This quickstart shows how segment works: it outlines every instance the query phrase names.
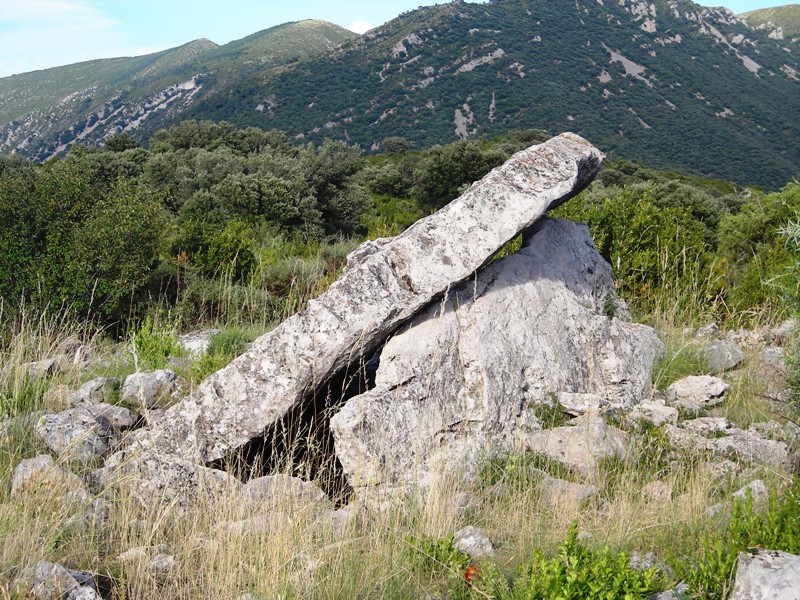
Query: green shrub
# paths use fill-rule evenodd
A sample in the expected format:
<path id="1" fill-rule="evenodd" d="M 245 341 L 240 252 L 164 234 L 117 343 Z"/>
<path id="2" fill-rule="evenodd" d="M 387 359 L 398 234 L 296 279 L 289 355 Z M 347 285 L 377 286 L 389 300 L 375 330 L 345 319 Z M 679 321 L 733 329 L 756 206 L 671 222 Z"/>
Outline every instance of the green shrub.
<path id="1" fill-rule="evenodd" d="M 676 575 L 687 582 L 692 592 L 704 598 L 714 600 L 726 598 L 732 587 L 735 576 L 736 561 L 739 553 L 755 548 L 784 551 L 794 554 L 800 553 L 800 478 L 795 477 L 790 488 L 780 497 L 773 490 L 766 509 L 759 512 L 754 507 L 752 495 L 748 492 L 746 499 L 734 498 L 733 512 L 729 523 L 724 530 L 713 530 L 704 534 L 695 557 L 672 557 L 671 563 Z"/>
<path id="2" fill-rule="evenodd" d="M 182 355 L 183 351 L 178 339 L 177 328 L 170 316 L 156 312 L 152 315 L 148 315 L 131 337 L 132 346 L 134 350 L 138 368 L 160 369 L 165 367 L 170 357 Z"/>
<path id="3" fill-rule="evenodd" d="M 578 523 L 573 522 L 557 556 L 547 557 L 540 549 L 536 550 L 531 561 L 521 567 L 515 576 L 509 582 L 494 569 L 483 569 L 477 582 L 466 597 L 479 598 L 491 597 L 500 600 L 618 600 L 643 599 L 658 589 L 659 570 L 654 567 L 641 572 L 629 567 L 629 556 L 623 552 L 614 552 L 607 547 L 597 550 L 586 548 L 578 540 Z M 463 598 L 465 585 L 462 581 L 459 586 Z"/>

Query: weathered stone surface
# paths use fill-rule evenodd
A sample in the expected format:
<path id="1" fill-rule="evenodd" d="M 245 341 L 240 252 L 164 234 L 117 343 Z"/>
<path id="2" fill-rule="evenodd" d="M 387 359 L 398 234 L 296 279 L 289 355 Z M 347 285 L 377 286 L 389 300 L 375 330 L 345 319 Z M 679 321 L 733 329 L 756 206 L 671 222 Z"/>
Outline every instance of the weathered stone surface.
<path id="1" fill-rule="evenodd" d="M 667 406 L 663 400 L 646 400 L 633 407 L 630 413 L 630 417 L 635 421 L 645 420 L 650 422 L 657 427 L 667 424 L 677 424 L 679 416 L 679 412 L 675 407 Z"/>
<path id="2" fill-rule="evenodd" d="M 68 395 L 64 401 L 69 407 L 76 407 L 89 406 L 105 402 L 111 398 L 120 388 L 120 382 L 119 378 L 113 377 L 98 377 L 81 385 L 78 390 Z"/>
<path id="3" fill-rule="evenodd" d="M 261 477 L 250 481 L 242 486 L 240 494 L 242 503 L 258 504 L 267 507 L 316 503 L 327 500 L 326 494 L 316 485 L 298 478 L 280 474 Z"/>
<path id="4" fill-rule="evenodd" d="M 539 487 L 542 499 L 553 508 L 562 509 L 577 509 L 581 503 L 598 494 L 599 490 L 596 486 L 585 484 L 579 484 L 551 477 L 546 477 L 540 482 Z"/>
<path id="5" fill-rule="evenodd" d="M 723 457 L 749 461 L 772 466 L 778 468 L 786 468 L 789 457 L 787 444 L 780 441 L 765 439 L 754 429 L 742 430 L 735 427 L 727 428 L 721 431 L 722 437 L 710 439 L 699 434 L 680 427 L 665 425 L 665 432 L 668 438 L 673 445 L 683 450 L 703 453 L 708 452 L 714 453 Z"/>
<path id="6" fill-rule="evenodd" d="M 694 419 L 688 420 L 681 423 L 681 427 L 696 434 L 708 437 L 718 434 L 729 434 L 734 427 L 734 424 L 726 418 L 722 417 L 702 417 Z"/>
<path id="7" fill-rule="evenodd" d="M 109 422 L 102 418 L 97 418 L 89 408 L 78 408 L 66 410 L 60 413 L 46 415 L 40 418 L 34 428 L 36 433 L 44 442 L 49 449 L 58 455 L 64 454 L 72 459 L 87 463 L 107 453 L 114 442 L 118 440 L 118 435 Z"/>
<path id="8" fill-rule="evenodd" d="M 196 331 L 179 336 L 179 343 L 191 357 L 198 357 L 206 353 L 210 343 L 211 338 L 221 331 L 218 329 L 204 329 L 206 330 Z"/>
<path id="9" fill-rule="evenodd" d="M 703 349 L 703 356 L 709 372 L 714 373 L 721 373 L 735 368 L 744 362 L 745 355 L 738 345 L 727 339 L 725 339 L 714 342 Z"/>
<path id="10" fill-rule="evenodd" d="M 85 407 L 85 410 L 92 414 L 96 420 L 106 422 L 118 430 L 122 431 L 132 428 L 138 420 L 137 414 L 123 407 L 104 403 L 100 403 Z"/>
<path id="11" fill-rule="evenodd" d="M 154 557 L 149 562 L 147 566 L 148 570 L 154 575 L 166 575 L 173 571 L 177 568 L 178 564 L 174 556 L 167 554 L 159 554 Z"/>
<path id="12" fill-rule="evenodd" d="M 743 553 L 739 555 L 735 583 L 730 600 L 798 600 L 800 596 L 800 557 L 780 551 L 758 550 L 754 553 Z"/>
<path id="13" fill-rule="evenodd" d="M 768 488 L 762 479 L 757 479 L 752 481 L 733 493 L 733 497 L 745 499 L 749 493 L 755 502 L 756 501 L 768 497 L 769 493 Z"/>
<path id="14" fill-rule="evenodd" d="M 492 543 L 483 530 L 472 526 L 468 526 L 458 531 L 454 534 L 454 547 L 458 550 L 468 555 L 475 560 L 484 560 L 495 556 L 495 550 Z"/>
<path id="15" fill-rule="evenodd" d="M 56 465 L 51 456 L 47 455 L 41 455 L 20 462 L 15 469 L 12 478 L 11 494 L 12 498 L 41 491 L 50 494 L 64 494 L 74 489 L 83 487 L 83 482 L 74 474 Z"/>
<path id="16" fill-rule="evenodd" d="M 797 330 L 800 322 L 794 318 L 789 318 L 772 331 L 772 342 L 779 346 L 783 346 Z"/>
<path id="17" fill-rule="evenodd" d="M 62 356 L 58 356 L 51 358 L 39 361 L 22 364 L 19 367 L 28 379 L 32 382 L 36 381 L 44 377 L 52 375 L 62 370 L 61 364 L 62 360 Z"/>
<path id="18" fill-rule="evenodd" d="M 336 452 L 350 482 L 356 488 L 426 486 L 441 473 L 456 473 L 468 480 L 482 453 L 513 451 L 523 444 L 524 431 L 541 428 L 534 410 L 566 395 L 569 402 L 578 395 L 587 406 L 591 397 L 608 406 L 629 408 L 649 393 L 652 367 L 664 348 L 652 329 L 604 315 L 605 298 L 615 295 L 609 266 L 595 250 L 585 225 L 545 218 L 519 252 L 490 265 L 473 280 L 451 289 L 446 299 L 427 308 L 382 349 L 375 388 L 352 399 L 331 420 Z"/>
<path id="19" fill-rule="evenodd" d="M 421 220 L 395 238 L 366 243 L 354 253 L 340 279 L 304 310 L 255 342 L 251 349 L 208 379 L 150 428 L 137 433 L 123 454 L 112 456 L 101 474 L 106 481 L 123 474 L 132 491 L 147 501 L 163 495 L 171 499 L 192 497 L 195 463 L 215 460 L 259 435 L 304 401 L 308 394 L 338 371 L 373 350 L 410 317 L 454 284 L 466 279 L 517 233 L 530 227 L 549 209 L 559 205 L 586 186 L 598 171 L 604 156 L 581 137 L 565 134 L 516 154 L 437 213 Z M 142 481 L 134 483 L 136 473 Z"/>
<path id="20" fill-rule="evenodd" d="M 141 372 L 133 374 L 127 377 L 122 387 L 121 396 L 121 401 L 130 403 L 134 406 L 143 409 L 156 409 L 172 403 L 183 397 L 188 385 L 185 380 L 169 369 L 163 369 L 151 372 Z"/>
<path id="21" fill-rule="evenodd" d="M 593 471 L 599 459 L 615 456 L 622 458 L 626 457 L 631 437 L 626 433 L 605 423 L 602 418 L 594 415 L 586 415 L 590 417 L 579 424 L 540 431 L 534 431 L 527 435 L 526 443 L 529 450 L 541 453 L 586 473 Z"/>
<path id="22" fill-rule="evenodd" d="M 729 385 L 719 378 L 710 376 L 689 376 L 673 383 L 666 389 L 666 398 L 669 405 L 686 410 L 696 412 L 705 408 L 713 406 L 723 401 L 723 396 Z"/>
<path id="23" fill-rule="evenodd" d="M 685 582 L 680 582 L 675 588 L 648 596 L 648 600 L 689 600 L 690 596 L 688 586 Z"/>
<path id="24" fill-rule="evenodd" d="M 83 585 L 75 575 L 83 576 L 82 572 L 73 572 L 56 563 L 51 563 L 43 561 L 26 570 L 14 583 L 14 587 L 23 591 L 24 597 L 36 600 L 101 600 L 100 596 L 92 585 Z"/>

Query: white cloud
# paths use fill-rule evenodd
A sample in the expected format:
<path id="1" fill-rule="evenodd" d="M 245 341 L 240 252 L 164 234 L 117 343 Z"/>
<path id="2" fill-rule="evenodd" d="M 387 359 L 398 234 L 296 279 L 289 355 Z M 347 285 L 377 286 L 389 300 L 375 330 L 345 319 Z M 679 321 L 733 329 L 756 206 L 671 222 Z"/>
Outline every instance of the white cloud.
<path id="1" fill-rule="evenodd" d="M 356 33 L 362 34 L 368 31 L 374 27 L 374 25 L 367 21 L 363 20 L 357 20 L 350 23 L 346 28 Z"/>
<path id="2" fill-rule="evenodd" d="M 120 23 L 107 17 L 83 0 L 0 0 L 0 77 L 19 73 L 105 57 L 126 56 L 142 54 L 156 50 L 129 45 L 119 29 Z"/>

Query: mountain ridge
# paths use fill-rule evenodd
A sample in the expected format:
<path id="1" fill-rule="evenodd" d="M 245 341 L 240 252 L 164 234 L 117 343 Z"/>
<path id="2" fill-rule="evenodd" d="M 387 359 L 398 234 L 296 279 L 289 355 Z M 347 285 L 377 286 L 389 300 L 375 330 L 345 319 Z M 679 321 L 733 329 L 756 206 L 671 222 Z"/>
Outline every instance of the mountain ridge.
<path id="1" fill-rule="evenodd" d="M 297 60 L 284 54 L 279 65 L 241 59 L 235 42 L 203 53 L 207 60 L 240 63 L 208 73 L 187 66 L 177 90 L 161 99 L 174 107 L 133 127 L 127 114 L 78 138 L 87 125 L 63 129 L 54 140 L 34 132 L 27 147 L 16 142 L 24 127 L 0 123 L 0 149 L 39 158 L 57 153 L 76 140 L 97 143 L 116 130 L 127 130 L 145 138 L 157 128 L 188 118 L 232 121 L 234 125 L 283 130 L 298 141 L 318 141 L 329 136 L 375 150 L 385 137 L 401 136 L 420 147 L 528 128 L 544 129 L 553 134 L 572 129 L 616 156 L 637 160 L 654 167 L 723 178 L 770 188 L 779 187 L 798 174 L 800 147 L 800 63 L 792 41 L 772 39 L 768 31 L 752 27 L 727 9 L 702 7 L 688 0 L 621 0 L 614 2 L 599 0 L 493 0 L 482 5 L 458 1 L 411 11 L 365 34 L 330 43 L 330 35 L 318 44 L 319 51 Z M 0 84 L 0 116 L 4 99 Z"/>

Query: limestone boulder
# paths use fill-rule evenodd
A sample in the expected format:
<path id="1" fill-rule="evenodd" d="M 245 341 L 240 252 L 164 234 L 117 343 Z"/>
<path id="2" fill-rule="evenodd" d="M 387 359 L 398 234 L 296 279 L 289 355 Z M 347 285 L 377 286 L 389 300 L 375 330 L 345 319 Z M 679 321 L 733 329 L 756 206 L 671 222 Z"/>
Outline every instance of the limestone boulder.
<path id="1" fill-rule="evenodd" d="M 714 406 L 724 400 L 724 394 L 730 386 L 718 377 L 708 376 L 688 376 L 673 383 L 666 389 L 666 400 L 668 405 L 688 411 L 695 412 Z"/>
<path id="2" fill-rule="evenodd" d="M 126 402 L 142 410 L 157 409 L 173 403 L 183 397 L 188 387 L 188 383 L 173 371 L 168 369 L 161 369 L 151 372 L 140 372 L 132 374 L 126 378 L 121 391 L 121 401 Z"/>
<path id="3" fill-rule="evenodd" d="M 190 501 L 197 487 L 196 465 L 220 459 L 276 425 L 338 371 L 371 355 L 396 329 L 436 298 L 474 274 L 493 254 L 520 232 L 531 227 L 548 209 L 558 206 L 583 189 L 598 172 L 604 156 L 588 142 L 572 134 L 565 134 L 516 154 L 438 212 L 415 223 L 398 237 L 366 243 L 351 255 L 341 277 L 303 311 L 255 341 L 249 350 L 203 383 L 152 426 L 135 434 L 125 450 L 109 458 L 99 476 L 105 482 L 120 481 L 145 502 L 161 497 Z"/>
<path id="4" fill-rule="evenodd" d="M 12 478 L 11 493 L 11 498 L 21 498 L 29 494 L 42 493 L 50 495 L 63 495 L 77 489 L 83 489 L 83 483 L 76 475 L 57 465 L 49 455 L 39 455 L 39 456 L 21 461 L 14 470 Z"/>
<path id="5" fill-rule="evenodd" d="M 119 378 L 113 377 L 98 377 L 87 382 L 80 386 L 78 390 L 66 396 L 64 403 L 70 407 L 90 406 L 96 404 L 105 403 L 113 397 L 120 388 L 120 382 Z"/>
<path id="6" fill-rule="evenodd" d="M 461 529 L 454 534 L 454 546 L 457 550 L 466 554 L 474 560 L 480 560 L 489 559 L 495 556 L 495 550 L 491 541 L 483 530 L 472 526 L 468 526 Z"/>
<path id="7" fill-rule="evenodd" d="M 48 414 L 40 418 L 34 427 L 34 431 L 50 450 L 57 455 L 66 455 L 72 460 L 88 463 L 97 458 L 105 455 L 119 438 L 118 433 L 106 419 L 97 417 L 89 407 L 71 409 L 55 414 Z"/>
<path id="8" fill-rule="evenodd" d="M 627 454 L 630 443 L 630 435 L 605 423 L 602 418 L 593 415 L 579 424 L 551 429 L 531 432 L 526 437 L 527 449 L 547 456 L 587 474 L 593 472 L 599 460 L 605 458 L 616 457 L 623 459 Z"/>
<path id="9" fill-rule="evenodd" d="M 605 315 L 606 298 L 616 300 L 610 267 L 595 250 L 586 226 L 547 218 L 535 227 L 519 252 L 494 263 L 469 281 L 450 289 L 446 297 L 425 309 L 383 347 L 373 389 L 352 399 L 331 420 L 336 452 L 351 485 L 364 490 L 373 487 L 405 489 L 414 485 L 428 485 L 442 473 L 457 473 L 468 481 L 482 455 L 515 451 L 526 445 L 542 451 L 559 432 L 543 434 L 535 411 L 563 397 L 579 413 L 595 402 L 628 410 L 649 393 L 653 366 L 664 350 L 653 329 Z M 582 428 L 566 428 L 564 435 L 581 437 Z"/>
<path id="10" fill-rule="evenodd" d="M 737 563 L 737 572 L 731 600 L 796 600 L 800 595 L 800 556 L 790 554 L 783 552 L 757 549 L 752 553 L 743 553 L 739 555 Z"/>
<path id="11" fill-rule="evenodd" d="M 709 372 L 714 373 L 721 373 L 728 371 L 737 367 L 743 363 L 745 359 L 745 354 L 737 344 L 727 339 L 723 339 L 710 344 L 703 349 L 702 354 Z"/>

